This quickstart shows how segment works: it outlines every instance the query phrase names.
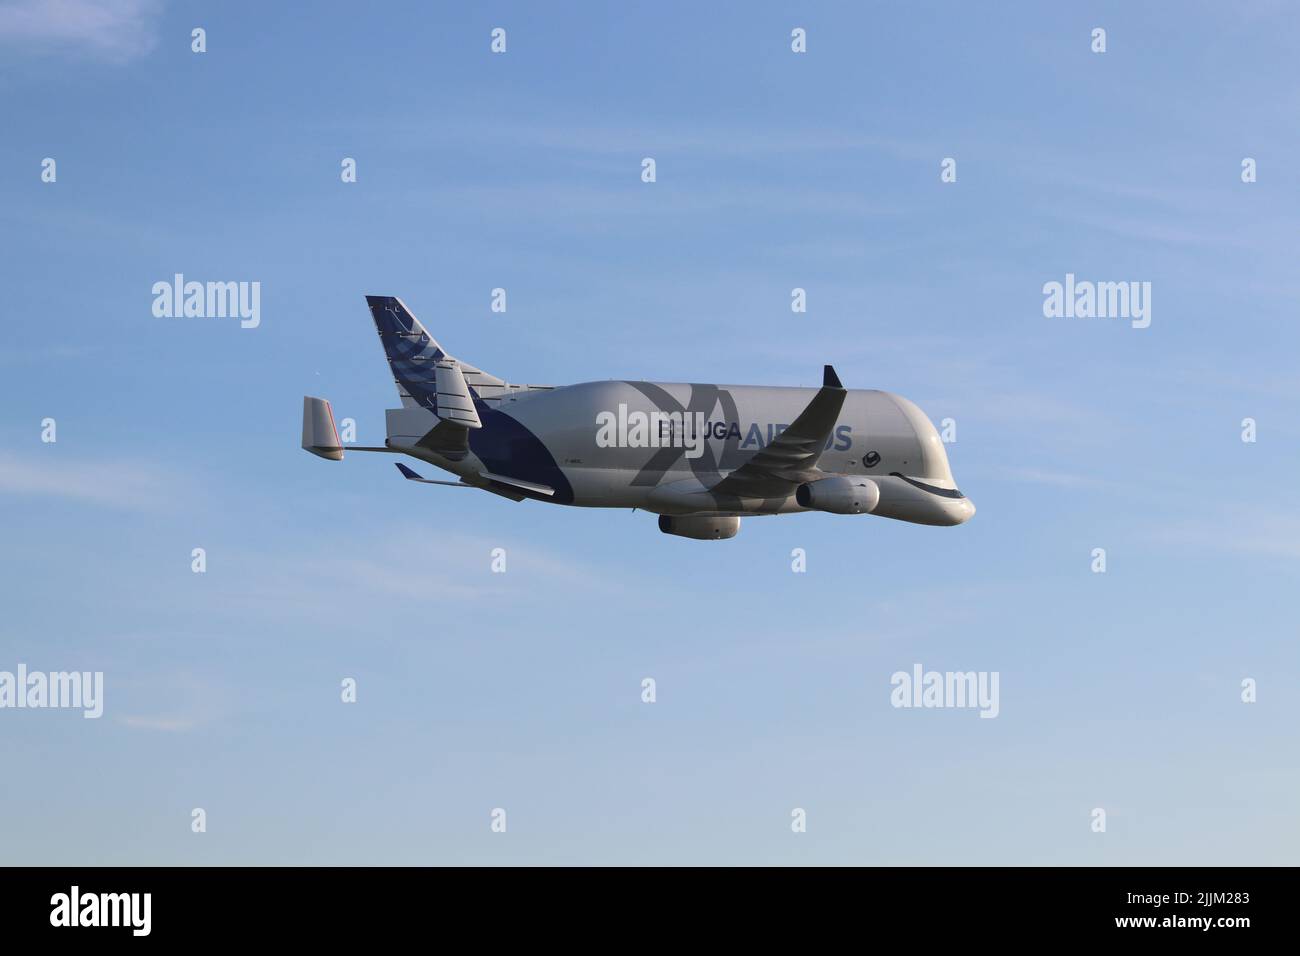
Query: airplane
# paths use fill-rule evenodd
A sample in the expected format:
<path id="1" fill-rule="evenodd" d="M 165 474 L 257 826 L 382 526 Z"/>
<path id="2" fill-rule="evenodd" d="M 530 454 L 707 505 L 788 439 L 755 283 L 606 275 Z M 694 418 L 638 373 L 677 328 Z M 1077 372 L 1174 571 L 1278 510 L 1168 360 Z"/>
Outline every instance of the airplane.
<path id="1" fill-rule="evenodd" d="M 456 481 L 427 479 L 400 461 L 395 465 L 406 479 L 427 484 L 479 489 L 516 501 L 531 500 L 582 507 L 632 509 L 656 513 L 661 532 L 702 541 L 735 537 L 742 517 L 813 512 L 852 515 L 870 514 L 923 525 L 950 526 L 966 523 L 976 511 L 954 482 L 943 443 L 927 416 L 911 401 L 886 391 L 846 389 L 831 365 L 824 366 L 821 388 L 742 386 L 611 380 L 560 386 L 510 384 L 446 353 L 398 297 L 365 297 L 403 407 L 387 410 L 384 447 L 347 446 L 347 450 L 405 455 L 453 474 Z M 342 461 L 344 453 L 328 400 L 304 396 L 302 447 L 320 458 Z"/>

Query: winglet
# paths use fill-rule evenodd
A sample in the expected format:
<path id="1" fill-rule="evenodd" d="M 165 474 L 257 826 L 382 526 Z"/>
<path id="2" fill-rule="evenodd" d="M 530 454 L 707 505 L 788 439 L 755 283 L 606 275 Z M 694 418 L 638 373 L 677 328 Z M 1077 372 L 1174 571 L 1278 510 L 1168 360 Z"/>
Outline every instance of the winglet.
<path id="1" fill-rule="evenodd" d="M 409 480 L 423 481 L 422 477 L 401 462 L 395 462 L 396 466 L 403 476 Z"/>
<path id="2" fill-rule="evenodd" d="M 843 388 L 841 381 L 834 369 L 830 364 L 824 365 L 823 387 Z"/>

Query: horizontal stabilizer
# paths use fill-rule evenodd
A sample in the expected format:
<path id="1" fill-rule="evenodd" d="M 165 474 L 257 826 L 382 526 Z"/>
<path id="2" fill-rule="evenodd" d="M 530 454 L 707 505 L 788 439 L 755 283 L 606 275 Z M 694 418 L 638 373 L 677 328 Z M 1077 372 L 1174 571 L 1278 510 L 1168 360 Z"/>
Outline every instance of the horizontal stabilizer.
<path id="1" fill-rule="evenodd" d="M 335 425 L 331 407 L 329 402 L 320 398 L 304 397 L 302 437 L 302 448 L 315 455 L 330 460 L 343 460 L 343 450 Z"/>
<path id="2" fill-rule="evenodd" d="M 540 484 L 498 475 L 487 472 L 480 472 L 478 477 L 488 481 L 494 482 L 545 496 L 552 496 L 556 493 L 553 488 Z M 403 476 L 409 480 L 423 483 L 454 486 L 459 487 L 475 487 L 475 485 L 467 482 L 461 481 L 456 482 L 425 479 L 403 463 L 397 462 L 396 466 Z M 517 500 L 519 496 L 511 496 Z"/>
<path id="3" fill-rule="evenodd" d="M 545 485 L 499 475 L 487 472 L 480 472 L 480 476 L 485 479 L 546 496 L 553 496 L 556 491 L 552 488 Z"/>
<path id="4" fill-rule="evenodd" d="M 424 483 L 468 488 L 474 486 L 458 481 L 445 481 L 426 479 L 421 476 L 408 467 L 397 461 L 396 466 L 403 476 L 409 480 Z"/>

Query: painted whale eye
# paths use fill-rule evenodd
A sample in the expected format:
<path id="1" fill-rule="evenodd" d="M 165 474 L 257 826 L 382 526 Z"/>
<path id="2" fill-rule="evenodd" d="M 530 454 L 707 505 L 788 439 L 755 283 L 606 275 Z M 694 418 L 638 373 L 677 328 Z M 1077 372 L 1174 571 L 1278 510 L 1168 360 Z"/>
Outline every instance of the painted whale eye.
<path id="1" fill-rule="evenodd" d="M 881 456 L 875 451 L 870 451 L 863 457 L 863 465 L 868 468 L 876 466 L 881 461 Z"/>

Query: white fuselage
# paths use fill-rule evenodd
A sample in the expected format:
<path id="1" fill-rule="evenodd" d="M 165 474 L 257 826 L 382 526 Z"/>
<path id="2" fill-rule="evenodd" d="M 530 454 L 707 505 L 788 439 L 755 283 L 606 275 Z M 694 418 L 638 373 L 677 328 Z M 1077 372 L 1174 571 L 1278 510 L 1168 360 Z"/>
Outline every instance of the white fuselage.
<path id="1" fill-rule="evenodd" d="M 801 388 L 606 381 L 555 388 L 511 388 L 478 403 L 483 427 L 470 433 L 469 454 L 457 462 L 415 445 L 438 420 L 424 408 L 389 410 L 387 445 L 471 480 L 486 471 L 554 488 L 554 496 L 522 495 L 581 507 L 638 508 L 666 515 L 749 515 L 803 512 L 793 494 L 764 498 L 716 498 L 706 491 L 773 441 L 807 406 L 818 390 Z M 942 441 L 929 419 L 911 401 L 881 390 L 850 390 L 816 467 L 825 473 L 869 477 L 881 490 L 874 514 L 922 524 L 953 525 L 969 520 L 975 508 L 955 487 Z"/>

